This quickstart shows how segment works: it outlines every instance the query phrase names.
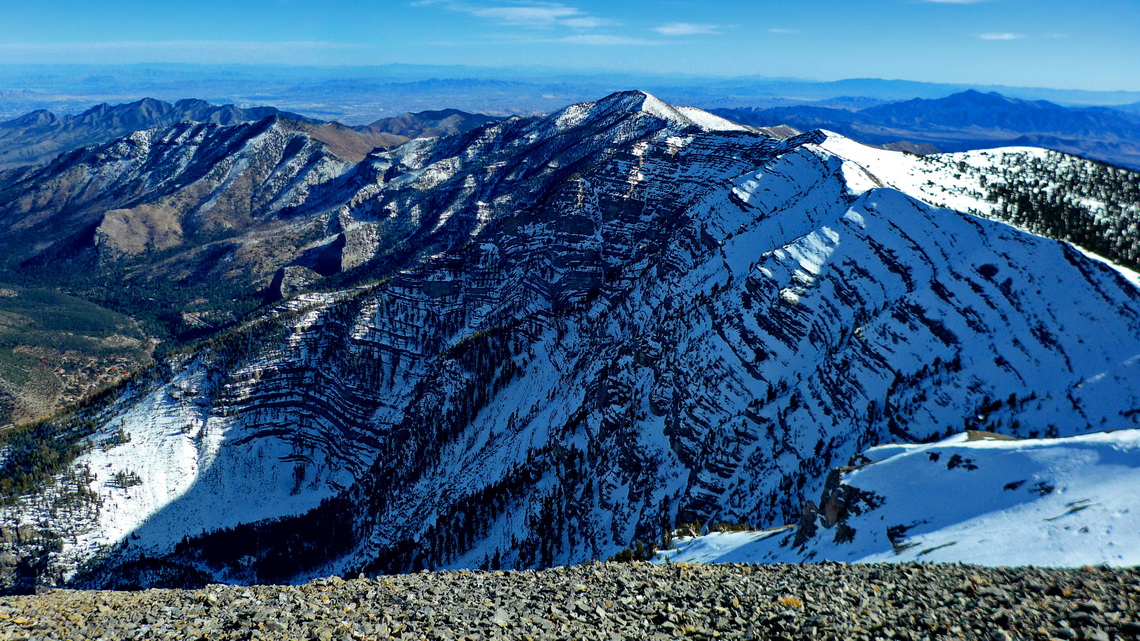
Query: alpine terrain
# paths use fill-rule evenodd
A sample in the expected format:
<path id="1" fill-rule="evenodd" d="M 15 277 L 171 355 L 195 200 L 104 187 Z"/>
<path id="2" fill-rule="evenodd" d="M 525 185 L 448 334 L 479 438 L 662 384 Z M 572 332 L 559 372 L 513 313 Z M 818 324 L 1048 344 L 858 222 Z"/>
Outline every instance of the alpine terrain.
<path id="1" fill-rule="evenodd" d="M 188 123 L 138 133 L 3 175 L 3 246 L 15 272 L 34 279 L 60 264 L 116 269 L 131 286 L 183 287 L 180 301 L 200 304 L 200 321 L 230 328 L 166 354 L 152 367 L 87 405 L 7 435 L 0 465 L 2 579 L 11 590 L 40 585 L 115 587 L 306 581 L 320 576 L 446 568 L 540 568 L 609 557 L 636 542 L 662 542 L 681 524 L 695 521 L 767 528 L 818 518 L 803 506 L 842 484 L 876 496 L 847 522 L 852 548 L 824 526 L 789 543 L 802 558 L 868 558 L 895 525 L 892 541 L 915 552 L 956 539 L 924 532 L 982 512 L 975 497 L 1004 510 L 1001 519 L 1052 517 L 1086 499 L 1106 505 L 1093 536 L 1110 539 L 1136 523 L 1122 495 L 1092 486 L 1115 470 L 1140 468 L 1133 432 L 1140 422 L 1140 290 L 1122 264 L 1136 264 L 1137 174 L 1041 149 L 1011 148 L 922 157 L 870 148 L 821 130 L 783 138 L 639 92 L 623 92 L 546 115 L 491 122 L 465 133 L 414 140 L 355 159 L 282 116 L 234 126 Z M 1050 467 L 1045 438 L 1102 461 L 1093 477 L 1023 514 L 1009 507 L 1029 500 Z M 224 284 L 255 282 L 271 303 L 251 317 L 226 308 Z M 931 467 L 931 489 L 954 506 L 933 516 L 912 504 L 930 499 L 900 481 Z M 969 429 L 1027 440 L 971 443 L 940 441 Z M 885 443 L 858 472 L 830 472 L 865 450 Z M 35 232 L 48 222 L 83 234 L 45 237 Z M 1105 555 L 1087 562 L 1136 563 L 1104 546 Z M 982 489 L 947 497 L 961 476 Z M 72 279 L 59 285 L 88 294 L 100 286 Z M 99 302 L 125 310 L 109 293 Z"/>
<path id="2" fill-rule="evenodd" d="M 336 223 L 330 215 L 297 218 L 291 207 L 304 201 L 310 188 L 341 175 L 375 149 L 391 147 L 421 135 L 438 135 L 469 130 L 496 118 L 454 111 L 407 114 L 354 129 L 335 123 L 319 123 L 270 108 L 241 109 L 185 99 L 174 104 L 145 100 L 125 105 L 96 107 L 75 117 L 33 114 L 0 125 L 0 161 L 35 149 L 66 150 L 45 163 L 19 166 L 0 172 L 0 282 L 11 295 L 0 299 L 0 313 L 8 313 L 0 356 L 0 425 L 42 418 L 81 398 L 76 392 L 98 390 L 147 364 L 156 340 L 161 355 L 233 324 L 254 308 L 324 274 L 340 270 L 347 253 L 340 242 L 322 242 Z M 43 320 L 25 313 L 37 307 L 50 316 Z M 62 289 L 81 300 L 50 293 Z"/>

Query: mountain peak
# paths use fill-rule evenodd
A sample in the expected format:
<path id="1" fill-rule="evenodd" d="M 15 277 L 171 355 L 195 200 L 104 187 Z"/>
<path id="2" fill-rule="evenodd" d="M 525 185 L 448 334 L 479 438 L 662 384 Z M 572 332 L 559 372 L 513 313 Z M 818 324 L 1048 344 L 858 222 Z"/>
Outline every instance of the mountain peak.
<path id="1" fill-rule="evenodd" d="M 604 105 L 631 110 L 641 110 L 648 100 L 650 107 L 656 104 L 665 105 L 665 103 L 651 94 L 642 90 L 625 90 L 612 93 L 595 102 L 599 105 Z"/>
<path id="2" fill-rule="evenodd" d="M 26 114 L 8 122 L 7 125 L 14 127 L 38 127 L 51 125 L 60 121 L 55 114 L 48 110 L 40 109 Z"/>
<path id="3" fill-rule="evenodd" d="M 179 110 L 200 109 L 207 109 L 213 107 L 213 105 L 205 100 L 193 98 L 188 98 L 186 99 L 181 99 L 174 103 L 174 107 Z"/>
<path id="4" fill-rule="evenodd" d="M 680 107 L 672 105 L 649 93 L 642 90 L 627 90 L 611 94 L 593 103 L 596 108 L 600 108 L 603 114 L 615 111 L 640 112 L 663 119 L 684 127 L 694 126 L 707 131 L 736 130 L 747 130 L 748 128 L 694 107 Z"/>
<path id="5" fill-rule="evenodd" d="M 469 131 L 485 124 L 502 120 L 499 117 L 461 111 L 456 109 L 445 109 L 402 114 L 394 117 L 379 119 L 365 126 L 352 128 L 358 131 L 375 134 L 390 134 L 409 138 L 437 136 Z"/>
<path id="6" fill-rule="evenodd" d="M 1016 99 L 1010 98 L 994 91 L 987 92 L 983 92 L 972 89 L 971 89 L 948 96 L 935 102 L 972 102 L 984 104 L 1005 104 L 1019 102 L 1023 102 Z"/>
<path id="7" fill-rule="evenodd" d="M 113 106 L 108 103 L 104 102 L 93 106 L 79 114 L 80 117 L 104 114 L 113 109 Z"/>
<path id="8" fill-rule="evenodd" d="M 683 117 L 675 107 L 647 92 L 640 90 L 628 90 L 611 94 L 597 101 L 596 105 L 607 109 L 646 113 L 671 120 Z"/>

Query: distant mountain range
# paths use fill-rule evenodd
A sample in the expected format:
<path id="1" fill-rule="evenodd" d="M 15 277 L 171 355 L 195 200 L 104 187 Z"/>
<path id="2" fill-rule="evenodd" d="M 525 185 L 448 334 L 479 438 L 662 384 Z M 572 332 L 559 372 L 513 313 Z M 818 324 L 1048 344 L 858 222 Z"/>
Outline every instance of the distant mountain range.
<path id="1" fill-rule="evenodd" d="M 0 123 L 0 167 L 41 163 L 62 152 L 111 140 L 138 130 L 171 125 L 186 121 L 229 125 L 258 120 L 271 115 L 286 115 L 296 120 L 310 122 L 319 122 L 297 114 L 289 114 L 272 107 L 239 108 L 233 105 L 216 106 L 201 100 L 188 99 L 170 103 L 149 98 L 121 105 L 99 104 L 79 114 L 60 116 L 46 110 L 37 110 L 12 120 Z"/>
<path id="2" fill-rule="evenodd" d="M 357 162 L 374 148 L 388 148 L 418 137 L 441 135 L 467 131 L 498 118 L 454 110 L 432 111 L 381 119 L 365 126 L 348 127 L 269 107 L 240 108 L 234 105 L 214 105 L 202 100 L 186 99 L 171 103 L 149 98 L 118 105 L 99 104 L 77 115 L 58 116 L 50 111 L 38 110 L 0 124 L 0 168 L 43 163 L 63 152 L 110 141 L 136 131 L 188 122 L 229 125 L 258 121 L 271 116 L 280 116 L 296 122 L 317 126 L 310 129 L 317 138 L 327 138 L 333 149 L 346 153 L 346 158 Z"/>
<path id="3" fill-rule="evenodd" d="M 0 67 L 0 120 L 40 108 L 58 113 L 78 113 L 99 102 L 130 102 L 146 96 L 172 101 L 193 95 L 218 104 L 230 102 L 241 105 L 266 104 L 326 121 L 336 120 L 351 125 L 365 124 L 378 117 L 445 108 L 502 115 L 547 113 L 573 102 L 632 87 L 643 88 L 675 104 L 684 104 L 707 108 L 742 108 L 816 104 L 842 97 L 864 101 L 888 102 L 916 98 L 935 99 L 970 88 L 1027 100 L 1047 100 L 1064 105 L 1118 105 L 1140 102 L 1140 91 L 1087 91 L 1029 87 L 968 85 L 865 78 L 825 81 L 757 76 L 731 77 L 641 73 L 617 73 L 598 70 L 532 67 L 487 67 L 395 64 L 369 67 L 313 67 L 154 64 L 146 65 L 7 65 Z"/>
<path id="4" fill-rule="evenodd" d="M 1045 101 L 1032 101 L 969 90 L 936 99 L 918 98 L 890 103 L 856 96 L 833 98 L 808 105 L 711 109 L 713 113 L 742 124 L 759 127 L 787 126 L 799 131 L 826 129 L 868 144 L 917 153 L 953 152 L 1004 146 L 1038 146 L 1131 168 L 1140 168 L 1140 103 L 1115 107 L 1068 107 Z M 430 110 L 379 119 L 364 125 L 346 126 L 267 106 L 247 108 L 186 99 L 171 103 L 149 98 L 119 105 L 100 104 L 80 114 L 60 116 L 41 109 L 0 124 L 0 168 L 42 163 L 62 152 L 106 142 L 139 130 L 188 122 L 228 125 L 256 121 L 275 114 L 309 126 L 309 133 L 329 144 L 331 151 L 355 163 L 372 150 L 389 148 L 415 138 L 461 133 L 497 120 L 502 116 L 470 113 L 456 109 Z"/>
<path id="5" fill-rule="evenodd" d="M 856 110 L 813 106 L 793 106 L 762 109 L 713 109 L 714 113 L 743 124 L 768 126 L 783 124 L 801 130 L 828 129 L 868 144 L 886 145 L 910 151 L 927 152 L 948 152 L 1007 146 L 1030 146 L 1043 147 L 1132 168 L 1140 168 L 1140 113 L 1105 107 L 1068 108 L 1046 101 L 1030 101 L 970 90 L 934 100 L 922 98 L 876 105 Z"/>

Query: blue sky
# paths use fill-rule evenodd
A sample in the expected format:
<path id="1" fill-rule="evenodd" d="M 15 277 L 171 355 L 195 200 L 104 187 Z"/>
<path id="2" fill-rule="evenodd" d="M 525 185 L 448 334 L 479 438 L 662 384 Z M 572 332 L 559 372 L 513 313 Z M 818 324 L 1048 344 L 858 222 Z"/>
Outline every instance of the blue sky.
<path id="1" fill-rule="evenodd" d="M 695 74 L 787 76 L 823 80 L 858 77 L 898 78 L 923 81 L 1107 90 L 1140 90 L 1140 0 L 802 0 L 798 2 L 703 0 L 614 1 L 444 0 L 198 0 L 190 3 L 159 0 L 0 0 L 0 63 L 115 63 L 160 62 L 328 65 L 461 64 L 487 66 L 528 65 Z"/>

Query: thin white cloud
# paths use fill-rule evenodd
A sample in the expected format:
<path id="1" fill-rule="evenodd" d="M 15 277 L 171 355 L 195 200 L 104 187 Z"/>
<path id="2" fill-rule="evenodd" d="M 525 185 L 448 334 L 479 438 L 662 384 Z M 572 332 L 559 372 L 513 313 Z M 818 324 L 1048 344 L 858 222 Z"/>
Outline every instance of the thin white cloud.
<path id="1" fill-rule="evenodd" d="M 663 41 L 605 33 L 605 28 L 622 25 L 619 21 L 586 13 L 577 7 L 560 2 L 547 2 L 540 0 L 493 0 L 489 2 L 478 2 L 474 0 L 419 0 L 411 4 L 418 6 L 437 6 L 492 22 L 508 28 L 499 33 L 484 34 L 487 40 L 495 42 L 524 43 L 546 43 L 588 46 L 651 46 L 665 44 Z M 709 28 L 713 25 L 697 25 Z"/>
<path id="2" fill-rule="evenodd" d="M 476 3 L 458 0 L 421 0 L 411 3 L 415 6 L 443 6 L 449 10 L 463 13 L 494 22 L 501 25 L 534 29 L 551 29 L 559 27 L 582 31 L 617 25 L 616 21 L 591 15 L 576 7 L 557 2 L 543 2 L 535 1 L 521 2 L 501 1 L 489 6 L 485 3 Z"/>
<path id="3" fill-rule="evenodd" d="M 679 22 L 674 22 L 661 25 L 653 29 L 656 32 L 666 36 L 714 35 L 720 34 L 723 27 L 719 25 L 710 24 Z"/>
<path id="4" fill-rule="evenodd" d="M 526 42 L 549 43 L 594 46 L 654 46 L 666 44 L 664 41 L 660 41 L 602 34 L 578 34 L 559 38 L 539 39 L 530 39 Z"/>
<path id="5" fill-rule="evenodd" d="M 583 15 L 578 9 L 561 5 L 547 5 L 543 6 L 506 6 L 472 9 L 465 10 L 470 14 L 478 17 L 491 19 L 506 25 L 522 26 L 540 28 L 549 28 L 557 25 L 563 20 L 571 18 L 579 18 Z"/>
<path id="6" fill-rule="evenodd" d="M 586 30 L 615 25 L 620 24 L 615 21 L 597 17 L 588 16 L 584 17 L 573 17 L 559 21 L 561 25 L 569 28 Z"/>
<path id="7" fill-rule="evenodd" d="M 774 34 L 798 34 L 802 32 L 798 29 L 778 28 L 770 28 L 767 32 Z"/>
<path id="8" fill-rule="evenodd" d="M 978 38 L 989 41 L 1009 41 L 1022 39 L 1028 36 L 1023 34 L 1008 32 L 994 32 L 992 33 L 984 33 L 976 35 Z"/>

